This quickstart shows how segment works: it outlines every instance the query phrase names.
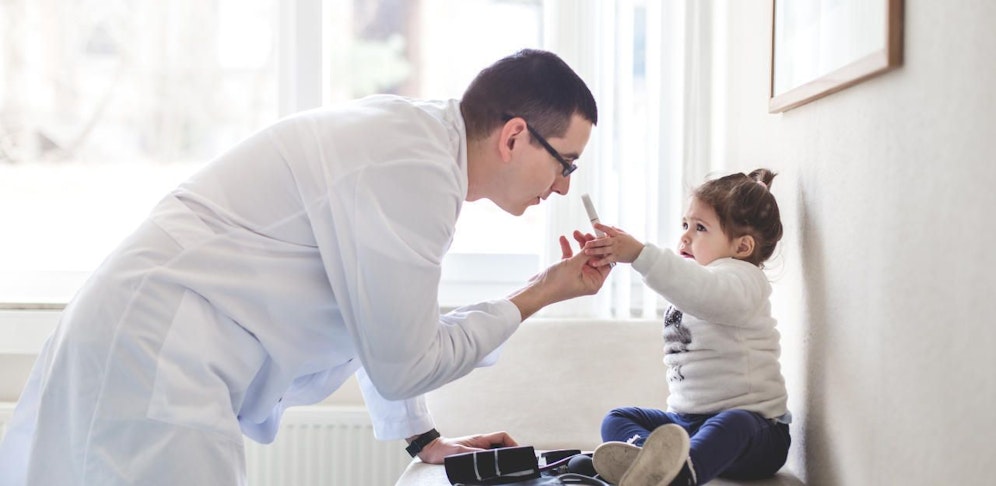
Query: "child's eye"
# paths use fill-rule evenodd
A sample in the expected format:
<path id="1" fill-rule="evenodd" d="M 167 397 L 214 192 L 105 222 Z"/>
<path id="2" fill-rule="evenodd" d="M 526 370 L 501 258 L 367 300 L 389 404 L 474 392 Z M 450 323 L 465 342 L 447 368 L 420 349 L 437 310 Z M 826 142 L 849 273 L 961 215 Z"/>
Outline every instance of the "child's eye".
<path id="1" fill-rule="evenodd" d="M 682 222 L 681 227 L 683 230 L 687 230 L 688 228 L 688 224 L 686 222 Z"/>
<path id="2" fill-rule="evenodd" d="M 696 230 L 702 232 L 706 231 L 706 228 L 702 225 L 697 223 Z"/>

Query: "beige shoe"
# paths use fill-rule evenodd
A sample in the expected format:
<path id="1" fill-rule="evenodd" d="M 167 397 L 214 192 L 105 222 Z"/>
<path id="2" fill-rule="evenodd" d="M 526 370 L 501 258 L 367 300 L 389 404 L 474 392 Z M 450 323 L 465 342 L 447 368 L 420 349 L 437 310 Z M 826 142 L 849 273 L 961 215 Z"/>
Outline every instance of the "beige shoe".
<path id="1" fill-rule="evenodd" d="M 595 470 L 602 479 L 613 484 L 619 484 L 621 479 L 640 452 L 640 447 L 624 442 L 616 442 L 606 442 L 600 445 L 594 450 L 592 459 Z"/>
<path id="2" fill-rule="evenodd" d="M 678 475 L 689 457 L 690 440 L 686 431 L 680 426 L 673 424 L 667 424 L 654 430 L 646 440 L 628 469 L 618 482 L 619 486 L 668 486 L 673 479 Z"/>

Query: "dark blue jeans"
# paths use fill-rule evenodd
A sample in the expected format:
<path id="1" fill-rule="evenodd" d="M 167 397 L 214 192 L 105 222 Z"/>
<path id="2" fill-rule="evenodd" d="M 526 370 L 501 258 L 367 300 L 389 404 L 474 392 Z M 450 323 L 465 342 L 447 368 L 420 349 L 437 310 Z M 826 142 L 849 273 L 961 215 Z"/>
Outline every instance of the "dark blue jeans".
<path id="1" fill-rule="evenodd" d="M 662 425 L 673 423 L 683 427 L 691 438 L 690 455 L 697 483 L 692 481 L 690 472 L 686 466 L 672 484 L 686 485 L 706 483 L 718 476 L 733 479 L 758 479 L 772 476 L 784 465 L 791 442 L 788 425 L 767 419 L 757 413 L 734 409 L 711 415 L 698 415 L 670 413 L 661 410 L 632 407 L 613 409 L 603 420 L 601 431 L 603 441 L 627 441 L 638 435 L 632 444 L 640 446 L 653 430 Z"/>

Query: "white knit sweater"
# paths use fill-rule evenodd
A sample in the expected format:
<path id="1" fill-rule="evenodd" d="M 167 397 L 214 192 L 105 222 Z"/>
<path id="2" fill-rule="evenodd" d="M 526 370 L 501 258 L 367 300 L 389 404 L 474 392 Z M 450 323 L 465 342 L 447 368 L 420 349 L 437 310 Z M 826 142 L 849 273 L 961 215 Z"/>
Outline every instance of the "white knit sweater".
<path id="1" fill-rule="evenodd" d="M 787 394 L 778 359 L 780 354 L 779 334 L 770 307 L 771 287 L 765 275 L 758 267 L 746 262 L 730 258 L 719 259 L 705 266 L 647 243 L 644 249 L 632 265 L 644 278 L 645 283 L 672 304 L 665 317 L 664 340 L 664 362 L 668 368 L 668 411 L 693 414 L 709 414 L 732 409 L 742 409 L 756 412 L 768 418 L 780 417 L 786 413 Z"/>

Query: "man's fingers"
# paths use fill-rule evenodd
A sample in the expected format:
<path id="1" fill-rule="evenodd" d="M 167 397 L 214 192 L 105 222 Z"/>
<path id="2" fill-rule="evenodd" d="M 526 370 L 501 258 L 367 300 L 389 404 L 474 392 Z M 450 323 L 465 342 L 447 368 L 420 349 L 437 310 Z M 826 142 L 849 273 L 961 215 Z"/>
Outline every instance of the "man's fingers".
<path id="1" fill-rule="evenodd" d="M 485 434 L 483 438 L 491 448 L 498 447 L 513 447 L 518 445 L 516 441 L 511 438 L 506 432 L 503 431 L 499 432 L 494 432 L 489 434 Z"/>
<path id="2" fill-rule="evenodd" d="M 560 236 L 559 240 L 562 252 L 562 258 L 565 259 L 571 258 L 574 255 L 569 242 L 565 236 Z"/>

